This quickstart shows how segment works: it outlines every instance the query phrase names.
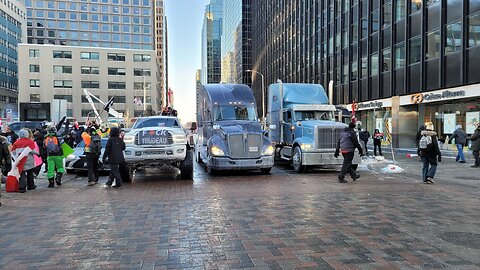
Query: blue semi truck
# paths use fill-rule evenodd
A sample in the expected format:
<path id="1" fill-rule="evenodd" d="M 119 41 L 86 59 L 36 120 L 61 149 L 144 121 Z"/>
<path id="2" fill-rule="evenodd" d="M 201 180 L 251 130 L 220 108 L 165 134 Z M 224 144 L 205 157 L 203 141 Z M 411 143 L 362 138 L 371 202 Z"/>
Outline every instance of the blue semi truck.
<path id="1" fill-rule="evenodd" d="M 223 170 L 244 170 L 259 169 L 266 174 L 270 172 L 274 162 L 272 144 L 264 134 L 256 114 L 256 103 L 252 91 L 247 85 L 233 84 L 208 84 L 200 86 L 197 90 L 197 123 L 198 127 L 197 138 L 195 145 L 195 156 L 197 161 L 205 163 L 208 174 Z"/>
<path id="2" fill-rule="evenodd" d="M 275 146 L 275 151 L 274 155 L 277 160 L 290 161 L 295 171 L 299 173 L 305 172 L 310 166 L 318 166 L 330 169 L 334 168 L 338 169 L 344 159 L 334 157 L 337 142 L 340 134 L 347 126 L 346 124 L 336 121 L 335 116 L 337 110 L 334 105 L 329 105 L 329 101 L 323 86 L 316 84 L 308 84 L 286 83 L 279 82 L 275 84 L 270 85 L 268 91 L 268 115 L 269 129 L 268 134 L 269 138 Z M 357 157 L 354 162 L 356 168 L 361 159 Z"/>

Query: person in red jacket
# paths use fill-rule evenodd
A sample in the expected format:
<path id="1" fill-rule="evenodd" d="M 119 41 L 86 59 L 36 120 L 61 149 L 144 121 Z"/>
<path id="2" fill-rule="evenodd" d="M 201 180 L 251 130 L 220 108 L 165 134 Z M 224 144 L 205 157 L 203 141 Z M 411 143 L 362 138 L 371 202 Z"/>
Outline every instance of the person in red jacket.
<path id="1" fill-rule="evenodd" d="M 23 194 L 27 188 L 31 190 L 35 189 L 33 171 L 35 167 L 34 157 L 33 156 L 34 154 L 39 155 L 39 154 L 35 149 L 35 145 L 33 139 L 33 134 L 31 137 L 31 131 L 25 129 L 19 130 L 19 137 L 12 146 L 12 151 L 13 155 L 17 157 L 21 155 L 21 153 L 25 151 L 28 152 L 28 156 L 21 159 L 17 166 L 20 175 L 19 184 L 19 191 Z"/>

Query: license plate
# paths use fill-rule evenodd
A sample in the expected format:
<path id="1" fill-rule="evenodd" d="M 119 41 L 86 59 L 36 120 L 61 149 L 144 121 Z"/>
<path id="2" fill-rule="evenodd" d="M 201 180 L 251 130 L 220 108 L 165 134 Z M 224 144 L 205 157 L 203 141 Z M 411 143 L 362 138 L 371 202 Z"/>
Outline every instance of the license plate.
<path id="1" fill-rule="evenodd" d="M 258 152 L 258 147 L 249 147 L 249 152 Z"/>
<path id="2" fill-rule="evenodd" d="M 141 145 L 164 145 L 169 144 L 169 132 L 164 130 L 148 130 L 146 131 L 141 131 L 138 135 L 138 143 Z"/>

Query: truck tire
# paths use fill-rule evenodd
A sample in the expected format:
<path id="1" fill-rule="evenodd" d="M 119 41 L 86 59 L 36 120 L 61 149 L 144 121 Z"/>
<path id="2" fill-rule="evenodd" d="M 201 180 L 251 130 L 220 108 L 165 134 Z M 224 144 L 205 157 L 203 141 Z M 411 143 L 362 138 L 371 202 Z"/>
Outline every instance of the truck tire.
<path id="1" fill-rule="evenodd" d="M 196 156 L 195 154 L 195 156 L 196 162 L 200 164 L 204 162 L 202 160 L 201 158 L 201 154 L 199 150 L 197 154 L 196 150 L 195 149 Z"/>
<path id="2" fill-rule="evenodd" d="M 272 169 L 273 168 L 261 168 L 260 170 L 262 174 L 266 175 L 270 174 L 270 173 Z"/>
<path id="3" fill-rule="evenodd" d="M 305 172 L 307 167 L 304 165 L 302 165 L 302 152 L 300 147 L 299 146 L 295 146 L 293 149 L 292 156 L 292 165 L 295 172 L 299 173 L 303 173 Z"/>
<path id="4" fill-rule="evenodd" d="M 180 164 L 179 168 L 181 172 L 181 178 L 185 180 L 189 179 L 193 179 L 193 159 L 194 151 L 192 150 L 187 150 L 185 160 L 183 160 Z"/>
<path id="5" fill-rule="evenodd" d="M 120 165 L 120 173 L 123 182 L 133 182 L 133 175 L 134 169 L 126 164 L 122 165 Z"/>

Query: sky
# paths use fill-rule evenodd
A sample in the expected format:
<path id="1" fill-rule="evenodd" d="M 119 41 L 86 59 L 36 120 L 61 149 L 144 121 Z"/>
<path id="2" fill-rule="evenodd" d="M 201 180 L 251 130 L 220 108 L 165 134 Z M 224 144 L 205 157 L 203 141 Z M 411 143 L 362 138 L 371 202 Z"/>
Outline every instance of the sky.
<path id="1" fill-rule="evenodd" d="M 209 1 L 207 0 L 166 0 L 166 14 L 168 22 L 168 54 L 169 60 L 168 64 L 169 76 L 169 85 L 174 93 L 174 107 L 178 112 L 180 118 L 183 124 L 189 121 L 195 121 L 196 99 L 196 89 L 195 74 L 196 70 L 201 68 L 201 32 L 205 7 Z"/>

